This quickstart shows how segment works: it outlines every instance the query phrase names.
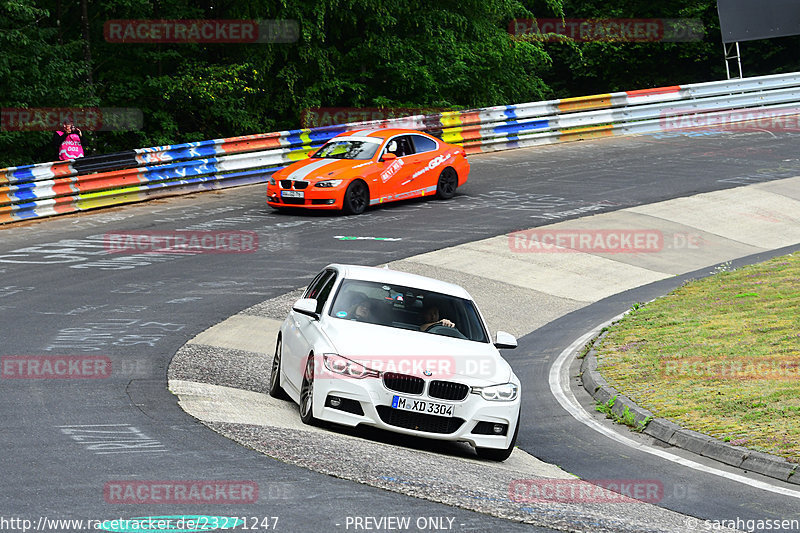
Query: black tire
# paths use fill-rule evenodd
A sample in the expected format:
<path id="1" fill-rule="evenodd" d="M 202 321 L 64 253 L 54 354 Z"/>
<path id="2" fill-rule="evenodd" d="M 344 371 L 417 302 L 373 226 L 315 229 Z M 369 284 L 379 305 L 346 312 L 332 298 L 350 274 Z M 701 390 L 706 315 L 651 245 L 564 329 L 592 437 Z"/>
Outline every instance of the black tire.
<path id="1" fill-rule="evenodd" d="M 280 385 L 280 373 L 282 361 L 282 341 L 279 335 L 276 344 L 275 352 L 272 364 L 269 385 L 269 395 L 275 398 L 282 399 L 288 399 L 288 396 Z"/>
<path id="2" fill-rule="evenodd" d="M 319 425 L 319 421 L 313 415 L 313 395 L 314 373 L 314 357 L 312 353 L 307 360 L 301 387 L 300 396 L 300 417 L 303 423 L 310 425 Z"/>
<path id="3" fill-rule="evenodd" d="M 476 447 L 476 452 L 479 458 L 498 462 L 505 461 L 511 454 L 514 450 L 518 434 L 520 423 L 520 419 L 518 415 L 516 427 L 509 447 L 505 449 L 485 448 Z"/>
<path id="4" fill-rule="evenodd" d="M 451 167 L 447 167 L 441 173 L 438 181 L 436 194 L 439 199 L 450 199 L 455 195 L 458 184 L 458 176 L 455 170 Z"/>
<path id="5" fill-rule="evenodd" d="M 361 180 L 354 180 L 348 187 L 345 193 L 343 203 L 343 210 L 346 214 L 357 215 L 364 212 L 369 203 L 369 189 L 365 182 Z"/>

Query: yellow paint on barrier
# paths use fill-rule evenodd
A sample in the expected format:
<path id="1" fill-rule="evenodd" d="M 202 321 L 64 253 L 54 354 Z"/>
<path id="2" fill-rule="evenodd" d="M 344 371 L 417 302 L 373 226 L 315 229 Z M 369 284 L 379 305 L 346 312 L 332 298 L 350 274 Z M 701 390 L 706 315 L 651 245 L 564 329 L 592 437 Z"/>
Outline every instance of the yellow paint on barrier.
<path id="1" fill-rule="evenodd" d="M 454 128 L 442 132 L 442 140 L 447 143 L 454 144 L 458 144 L 462 143 L 464 139 L 462 135 L 463 128 Z"/>
<path id="2" fill-rule="evenodd" d="M 447 111 L 441 113 L 440 121 L 443 127 L 447 128 L 457 126 L 461 126 L 462 122 L 461 112 L 455 111 Z"/>
<path id="3" fill-rule="evenodd" d="M 286 156 L 288 160 L 293 162 L 296 161 L 300 161 L 308 158 L 312 152 L 316 151 L 318 148 L 303 148 L 305 149 L 300 149 L 289 152 Z"/>
<path id="4" fill-rule="evenodd" d="M 82 194 L 76 199 L 76 206 L 78 210 L 85 210 L 145 200 L 147 198 L 142 192 L 132 188 L 123 189 Z"/>
<path id="5" fill-rule="evenodd" d="M 560 112 L 565 112 L 598 109 L 603 109 L 611 107 L 612 94 L 602 94 L 598 95 L 561 99 L 559 102 L 558 107 Z"/>
<path id="6" fill-rule="evenodd" d="M 562 130 L 559 136 L 559 140 L 563 142 L 569 141 L 584 140 L 607 137 L 613 136 L 613 125 L 607 123 L 607 125 L 576 128 Z"/>

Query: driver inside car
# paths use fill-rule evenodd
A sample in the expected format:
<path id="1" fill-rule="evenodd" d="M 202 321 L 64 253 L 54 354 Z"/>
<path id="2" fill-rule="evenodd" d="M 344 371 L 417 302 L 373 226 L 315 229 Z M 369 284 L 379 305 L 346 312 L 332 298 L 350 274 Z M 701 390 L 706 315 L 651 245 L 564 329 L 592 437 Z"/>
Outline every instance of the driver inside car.
<path id="1" fill-rule="evenodd" d="M 455 327 L 455 323 L 448 319 L 439 319 L 439 309 L 435 306 L 431 306 L 424 309 L 421 314 L 423 323 L 420 327 L 420 331 L 425 331 L 434 326 Z"/>

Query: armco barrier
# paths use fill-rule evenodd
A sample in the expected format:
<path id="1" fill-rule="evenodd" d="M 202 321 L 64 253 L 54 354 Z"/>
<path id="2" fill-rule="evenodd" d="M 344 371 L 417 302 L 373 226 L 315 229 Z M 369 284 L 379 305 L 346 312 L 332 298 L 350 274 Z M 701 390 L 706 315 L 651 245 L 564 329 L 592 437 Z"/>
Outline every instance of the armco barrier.
<path id="1" fill-rule="evenodd" d="M 736 110 L 755 110 L 775 116 L 798 115 L 800 110 L 793 105 L 800 101 L 800 72 L 778 75 L 649 89 L 400 118 L 335 126 L 277 132 L 134 150 L 73 160 L 0 169 L 0 224 L 144 200 L 149 198 L 265 182 L 272 173 L 292 162 L 306 158 L 309 152 L 341 132 L 358 128 L 402 127 L 427 131 L 450 143 L 462 145 L 469 154 L 598 137 L 671 130 L 669 118 L 694 112 L 709 124 L 720 118 L 731 122 L 730 112 Z"/>

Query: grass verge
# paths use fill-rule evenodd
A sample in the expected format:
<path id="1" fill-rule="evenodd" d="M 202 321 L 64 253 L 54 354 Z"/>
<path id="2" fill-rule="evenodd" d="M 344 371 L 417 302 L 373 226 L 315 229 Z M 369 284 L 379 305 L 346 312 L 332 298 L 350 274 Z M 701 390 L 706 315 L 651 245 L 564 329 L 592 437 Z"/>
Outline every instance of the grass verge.
<path id="1" fill-rule="evenodd" d="M 638 306 L 621 321 L 611 327 L 598 349 L 598 369 L 609 384 L 641 406 L 684 427 L 742 446 L 782 456 L 800 464 L 800 256 L 799 252 L 733 271 L 722 270 L 713 276 L 685 284 L 668 295 L 644 306 Z"/>

